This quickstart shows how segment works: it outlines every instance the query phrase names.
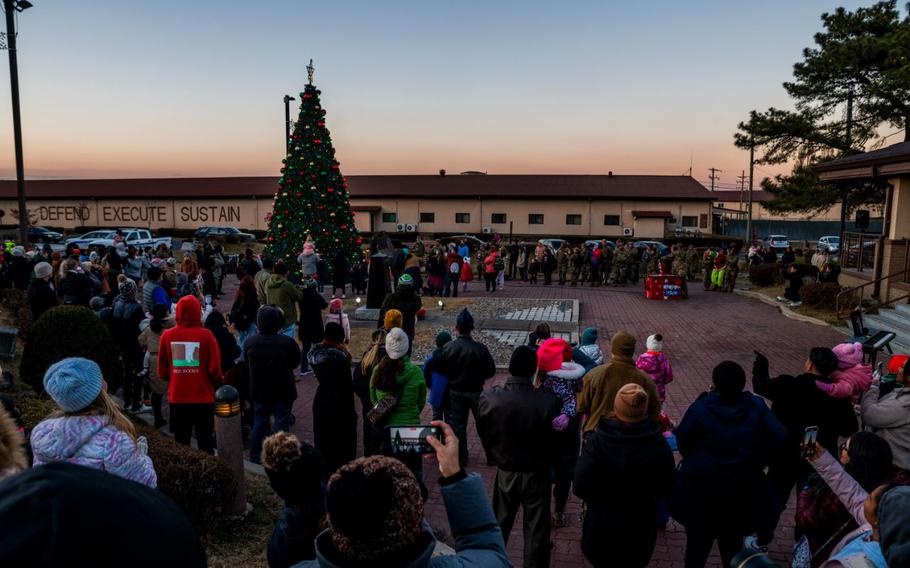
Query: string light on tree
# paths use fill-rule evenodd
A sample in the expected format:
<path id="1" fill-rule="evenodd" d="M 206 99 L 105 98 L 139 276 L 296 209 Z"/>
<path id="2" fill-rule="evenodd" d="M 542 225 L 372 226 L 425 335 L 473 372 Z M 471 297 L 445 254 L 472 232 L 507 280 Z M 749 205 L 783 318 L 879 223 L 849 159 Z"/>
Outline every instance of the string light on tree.
<path id="1" fill-rule="evenodd" d="M 273 212 L 268 215 L 267 253 L 276 260 L 282 260 L 293 274 L 300 275 L 300 267 L 296 260 L 307 238 L 314 240 L 317 251 L 327 260 L 328 267 L 334 266 L 332 260 L 339 251 L 347 256 L 349 264 L 360 261 L 362 254 L 360 246 L 362 240 L 355 226 L 353 213 L 350 208 L 347 184 L 341 172 L 325 121 L 326 110 L 321 107 L 319 98 L 321 93 L 313 84 L 315 69 L 311 60 L 307 67 L 308 83 L 300 96 L 300 112 L 291 138 L 294 142 L 282 164 L 279 186 L 274 198 Z"/>

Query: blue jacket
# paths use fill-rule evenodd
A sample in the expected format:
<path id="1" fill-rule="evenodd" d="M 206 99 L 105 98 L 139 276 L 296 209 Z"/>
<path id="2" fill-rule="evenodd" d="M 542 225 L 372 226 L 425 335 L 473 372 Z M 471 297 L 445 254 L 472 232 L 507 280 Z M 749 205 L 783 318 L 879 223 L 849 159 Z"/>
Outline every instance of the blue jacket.
<path id="1" fill-rule="evenodd" d="M 428 401 L 432 408 L 442 408 L 445 401 L 445 396 L 448 391 L 448 378 L 432 368 L 430 362 L 437 354 L 441 353 L 442 349 L 438 347 L 426 358 L 423 368 L 423 372 L 429 394 Z"/>
<path id="2" fill-rule="evenodd" d="M 432 557 L 437 542 L 426 524 L 421 538 L 429 543 L 419 555 L 405 564 L 387 566 L 378 560 L 371 565 L 387 568 L 455 568 L 474 566 L 488 568 L 511 567 L 502 534 L 486 495 L 480 475 L 470 474 L 466 478 L 441 488 L 450 527 L 455 539 L 455 555 Z M 316 559 L 298 564 L 294 568 L 341 568 L 333 562 L 326 556 L 338 557 L 331 544 L 330 530 L 326 530 L 316 538 Z"/>
<path id="3" fill-rule="evenodd" d="M 705 522 L 714 522 L 721 518 L 736 518 L 745 530 L 754 530 L 756 520 L 768 505 L 767 484 L 764 471 L 772 457 L 780 453 L 786 439 L 786 431 L 761 398 L 745 391 L 733 400 L 723 400 L 716 391 L 702 394 L 687 410 L 675 433 L 682 460 L 678 466 L 677 486 L 670 509 L 675 519 L 686 526 L 691 523 L 697 526 Z"/>

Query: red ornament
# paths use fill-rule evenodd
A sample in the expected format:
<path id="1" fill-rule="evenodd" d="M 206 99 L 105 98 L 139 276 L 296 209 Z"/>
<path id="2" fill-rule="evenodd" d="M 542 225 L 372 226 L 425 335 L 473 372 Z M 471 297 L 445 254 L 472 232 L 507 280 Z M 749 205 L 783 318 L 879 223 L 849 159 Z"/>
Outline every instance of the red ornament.
<path id="1" fill-rule="evenodd" d="M 334 189 L 330 187 L 328 189 L 327 187 L 327 192 L 331 193 L 334 192 Z"/>

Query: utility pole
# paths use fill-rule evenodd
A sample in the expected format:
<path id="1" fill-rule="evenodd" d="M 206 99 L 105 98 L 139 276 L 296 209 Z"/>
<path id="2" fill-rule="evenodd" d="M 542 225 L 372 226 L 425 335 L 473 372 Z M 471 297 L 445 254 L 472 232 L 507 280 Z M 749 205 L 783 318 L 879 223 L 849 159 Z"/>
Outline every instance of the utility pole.
<path id="1" fill-rule="evenodd" d="M 715 189 L 715 181 L 720 178 L 715 174 L 723 172 L 717 168 L 713 168 L 709 168 L 710 175 L 709 177 L 711 184 L 710 190 L 713 192 Z"/>
<path id="2" fill-rule="evenodd" d="M 291 148 L 290 145 L 291 135 L 290 102 L 295 100 L 295 98 L 288 95 L 284 95 L 283 99 L 285 108 L 285 124 L 286 146 L 286 153 L 289 153 Z"/>
<path id="3" fill-rule="evenodd" d="M 739 205 L 739 211 L 742 211 L 743 207 L 743 202 L 745 186 L 746 175 L 743 169 L 741 175 L 737 177 L 740 186 Z"/>
<path id="4" fill-rule="evenodd" d="M 31 3 L 24 0 L 3 0 L 6 23 L 6 35 L 9 63 L 13 120 L 17 191 L 19 214 L 19 242 L 24 245 L 27 241 L 28 231 L 28 216 L 25 192 L 23 151 L 22 144 L 22 130 L 20 112 L 20 102 L 17 59 L 17 41 L 15 25 L 15 12 L 20 12 L 33 6 Z"/>
<path id="5" fill-rule="evenodd" d="M 752 235 L 752 223 L 753 201 L 754 162 L 754 137 L 750 136 L 749 177 L 748 175 L 749 185 L 748 190 L 747 213 L 746 240 L 747 244 L 751 244 L 753 240 Z"/>

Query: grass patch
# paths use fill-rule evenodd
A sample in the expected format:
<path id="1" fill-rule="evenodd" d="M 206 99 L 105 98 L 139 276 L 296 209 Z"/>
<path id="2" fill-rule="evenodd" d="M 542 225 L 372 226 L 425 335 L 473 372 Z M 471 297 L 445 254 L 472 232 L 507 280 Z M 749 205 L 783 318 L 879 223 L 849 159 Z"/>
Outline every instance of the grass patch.
<path id="1" fill-rule="evenodd" d="M 246 473 L 246 498 L 253 508 L 249 514 L 242 518 L 226 517 L 215 522 L 209 535 L 203 543 L 207 552 L 209 565 L 215 568 L 241 566 L 252 568 L 267 568 L 266 549 L 268 540 L 278 516 L 283 507 L 283 503 L 272 490 L 266 477 L 254 474 Z"/>
<path id="2" fill-rule="evenodd" d="M 838 319 L 834 309 L 828 309 L 804 305 L 794 308 L 789 308 L 794 312 L 801 315 L 818 319 L 827 323 L 830 325 L 838 327 L 846 325 L 846 321 L 842 319 Z M 776 301 L 777 296 L 783 296 L 785 288 L 784 284 L 775 286 L 759 287 L 753 286 L 752 291 L 763 295 Z"/>

